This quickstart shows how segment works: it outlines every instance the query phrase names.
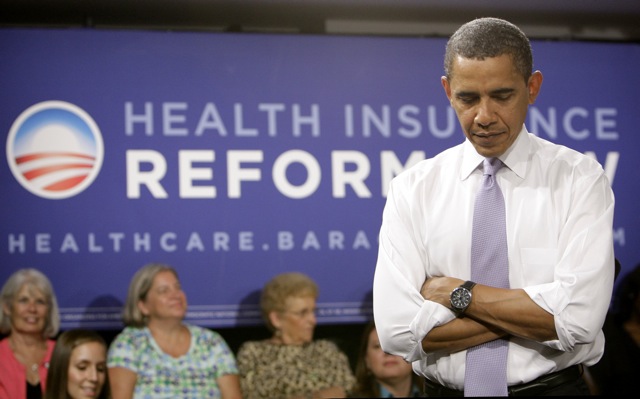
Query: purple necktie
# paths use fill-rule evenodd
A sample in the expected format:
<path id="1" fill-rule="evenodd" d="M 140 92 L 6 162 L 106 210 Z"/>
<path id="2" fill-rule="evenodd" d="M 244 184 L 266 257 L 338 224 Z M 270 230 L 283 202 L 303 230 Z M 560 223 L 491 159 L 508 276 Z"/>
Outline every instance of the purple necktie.
<path id="1" fill-rule="evenodd" d="M 484 159 L 483 167 L 484 171 L 483 182 L 476 196 L 473 220 L 471 256 L 471 280 L 479 284 L 502 288 L 509 288 L 508 251 L 506 236 L 506 223 L 504 199 L 500 188 L 495 178 L 496 173 L 502 166 L 502 162 L 496 158 Z M 506 368 L 508 348 L 508 341 L 504 339 L 498 339 L 468 349 L 467 353 L 464 389 L 465 396 L 507 396 Z"/>

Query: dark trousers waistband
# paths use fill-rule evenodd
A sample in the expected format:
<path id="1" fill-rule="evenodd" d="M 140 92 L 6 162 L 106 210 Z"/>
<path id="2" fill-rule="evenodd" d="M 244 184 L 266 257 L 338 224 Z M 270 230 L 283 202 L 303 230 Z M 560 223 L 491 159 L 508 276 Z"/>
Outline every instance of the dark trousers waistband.
<path id="1" fill-rule="evenodd" d="M 510 386 L 508 388 L 508 396 L 538 396 L 550 390 L 565 384 L 574 382 L 582 376 L 582 365 L 574 365 L 562 370 L 545 375 L 527 383 Z M 428 396 L 455 397 L 464 396 L 464 391 L 452 389 L 431 381 L 425 378 L 425 392 Z"/>

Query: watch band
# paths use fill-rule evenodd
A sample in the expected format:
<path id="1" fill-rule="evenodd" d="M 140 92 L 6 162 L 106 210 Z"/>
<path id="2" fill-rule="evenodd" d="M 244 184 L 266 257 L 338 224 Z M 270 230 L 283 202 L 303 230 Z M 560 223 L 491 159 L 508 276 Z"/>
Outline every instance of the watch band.
<path id="1" fill-rule="evenodd" d="M 462 288 L 466 288 L 467 290 L 471 291 L 471 290 L 476 284 L 475 282 L 471 281 L 465 281 L 461 286 Z"/>

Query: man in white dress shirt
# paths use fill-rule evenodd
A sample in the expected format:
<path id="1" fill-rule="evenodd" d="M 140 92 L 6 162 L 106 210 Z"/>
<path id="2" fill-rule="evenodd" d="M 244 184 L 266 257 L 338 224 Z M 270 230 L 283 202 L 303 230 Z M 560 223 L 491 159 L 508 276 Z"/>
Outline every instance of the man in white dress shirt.
<path id="1" fill-rule="evenodd" d="M 463 396 L 467 348 L 498 338 L 508 339 L 507 380 L 510 395 L 530 396 L 590 393 L 581 377 L 582 365 L 594 365 L 602 356 L 604 345 L 602 327 L 611 298 L 614 276 L 614 261 L 612 227 L 614 211 L 613 192 L 601 166 L 594 160 L 566 147 L 548 142 L 529 133 L 524 124 L 529 105 L 534 103 L 543 82 L 541 71 L 533 71 L 532 53 L 528 38 L 514 24 L 495 18 L 481 18 L 465 24 L 448 40 L 445 57 L 445 75 L 441 79 L 444 90 L 457 115 L 466 139 L 463 143 L 422 162 L 397 176 L 390 185 L 379 237 L 379 251 L 374 280 L 374 315 L 383 351 L 398 355 L 413 363 L 414 370 L 425 377 L 425 390 L 432 396 Z M 477 284 L 470 289 L 470 301 L 463 313 L 452 311 L 451 292 L 470 278 L 472 224 L 475 194 L 481 182 L 483 159 L 500 158 L 504 166 L 495 175 L 504 196 L 510 289 Z"/>

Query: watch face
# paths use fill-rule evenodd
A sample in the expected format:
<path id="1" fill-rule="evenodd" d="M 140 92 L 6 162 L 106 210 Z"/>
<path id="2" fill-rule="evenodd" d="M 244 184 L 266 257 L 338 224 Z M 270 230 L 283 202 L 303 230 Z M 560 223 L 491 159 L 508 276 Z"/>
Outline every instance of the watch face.
<path id="1" fill-rule="evenodd" d="M 471 299 L 471 295 L 470 291 L 465 288 L 459 287 L 452 292 L 451 297 L 451 303 L 453 308 L 459 310 L 467 309 L 466 308 L 469 304 Z"/>

